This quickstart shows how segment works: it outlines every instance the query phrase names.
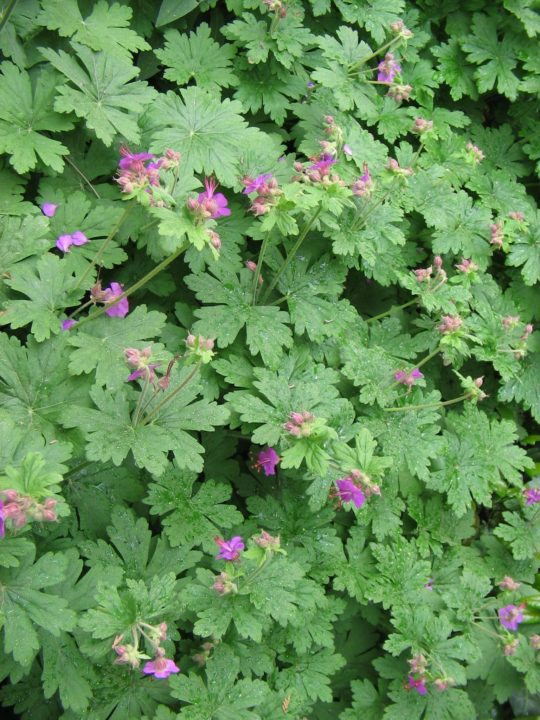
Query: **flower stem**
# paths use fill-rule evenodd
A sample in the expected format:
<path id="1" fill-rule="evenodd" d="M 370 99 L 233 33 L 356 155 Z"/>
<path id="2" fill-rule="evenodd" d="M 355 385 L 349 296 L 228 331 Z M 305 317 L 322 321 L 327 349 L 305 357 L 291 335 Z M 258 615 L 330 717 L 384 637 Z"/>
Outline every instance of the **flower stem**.
<path id="1" fill-rule="evenodd" d="M 202 363 L 199 361 L 183 382 L 160 402 L 153 409 L 143 420 L 142 425 L 146 425 L 161 409 L 165 405 L 183 389 L 188 385 L 195 376 L 199 370 Z"/>
<path id="2" fill-rule="evenodd" d="M 135 409 L 132 422 L 132 426 L 135 427 L 137 426 L 143 405 L 144 400 L 146 396 L 150 382 L 148 376 L 145 379 L 145 384 L 139 396 L 136 408 Z"/>
<path id="3" fill-rule="evenodd" d="M 400 407 L 382 408 L 386 412 L 396 412 L 412 410 L 432 408 L 442 407 L 454 404 L 470 398 L 473 396 L 469 393 L 467 393 L 456 398 L 449 400 L 440 402 L 432 403 L 427 403 L 415 405 L 409 405 Z"/>
<path id="4" fill-rule="evenodd" d="M 375 57 L 388 49 L 393 45 L 397 44 L 403 39 L 398 35 L 379 48 L 369 55 L 364 57 L 357 61 L 349 65 L 349 72 L 361 66 Z"/>
<path id="5" fill-rule="evenodd" d="M 115 303 L 131 295 L 145 285 L 181 255 L 189 246 L 189 242 L 186 242 L 174 253 L 160 263 L 153 269 L 115 299 Z M 96 318 L 103 314 L 108 308 L 107 306 L 103 306 L 90 315 L 87 316 L 78 322 L 78 327 L 83 324 Z"/>
<path id="6" fill-rule="evenodd" d="M 84 181 L 97 198 L 102 199 L 98 192 L 94 187 L 91 182 L 86 176 L 71 159 L 69 156 L 65 156 L 65 160 L 72 168 Z"/>
<path id="7" fill-rule="evenodd" d="M 385 317 L 389 315 L 398 310 L 406 308 L 413 305 L 418 302 L 417 298 L 407 302 L 401 305 L 393 306 L 388 310 L 375 316 L 369 318 L 364 321 L 366 323 L 370 323 Z"/>
<path id="8" fill-rule="evenodd" d="M 115 236 L 132 209 L 133 205 L 129 205 L 125 210 L 105 240 L 88 266 L 83 274 L 76 287 L 77 288 L 84 284 L 84 282 L 93 268 L 100 260 L 109 244 Z"/>
<path id="9" fill-rule="evenodd" d="M 315 212 L 305 225 L 296 242 L 291 249 L 291 250 L 267 289 L 263 298 L 263 302 L 268 298 L 271 292 L 277 284 L 281 276 L 295 256 L 308 233 L 322 211 L 322 207 L 320 205 Z"/>
<path id="10" fill-rule="evenodd" d="M 254 275 L 253 288 L 252 305 L 255 306 L 257 297 L 259 284 L 259 280 L 261 273 L 262 263 L 265 255 L 269 240 L 270 233 L 266 233 L 262 244 L 257 263 L 256 269 Z"/>

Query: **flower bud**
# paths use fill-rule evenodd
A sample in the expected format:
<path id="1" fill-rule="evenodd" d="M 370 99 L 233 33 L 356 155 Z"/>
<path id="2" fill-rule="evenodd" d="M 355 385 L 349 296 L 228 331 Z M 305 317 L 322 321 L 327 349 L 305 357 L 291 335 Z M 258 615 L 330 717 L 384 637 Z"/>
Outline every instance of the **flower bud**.
<path id="1" fill-rule="evenodd" d="M 194 347 L 196 342 L 196 338 L 193 334 L 189 334 L 186 339 L 185 341 L 187 346 L 190 347 Z"/>
<path id="2" fill-rule="evenodd" d="M 498 584 L 499 588 L 503 590 L 508 590 L 512 591 L 517 590 L 520 586 L 522 584 L 515 581 L 509 576 L 505 576 L 502 581 Z"/>

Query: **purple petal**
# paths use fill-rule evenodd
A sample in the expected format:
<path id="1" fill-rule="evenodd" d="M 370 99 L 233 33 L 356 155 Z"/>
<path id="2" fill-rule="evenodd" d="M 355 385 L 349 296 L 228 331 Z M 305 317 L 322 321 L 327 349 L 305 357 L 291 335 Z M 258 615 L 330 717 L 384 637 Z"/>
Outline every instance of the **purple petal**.
<path id="1" fill-rule="evenodd" d="M 56 247 L 64 253 L 69 252 L 69 247 L 73 244 L 73 240 L 71 234 L 63 234 L 58 237 L 56 241 Z"/>
<path id="2" fill-rule="evenodd" d="M 89 240 L 85 234 L 83 232 L 79 231 L 75 231 L 71 236 L 72 240 L 72 244 L 76 246 L 80 246 L 85 244 L 90 241 Z"/>
<path id="3" fill-rule="evenodd" d="M 76 325 L 76 321 L 72 319 L 68 318 L 63 321 L 61 326 L 63 331 L 67 331 L 69 330 Z"/>
<path id="4" fill-rule="evenodd" d="M 58 207 L 58 205 L 53 203 L 46 202 L 41 205 L 41 210 L 44 215 L 48 217 L 53 217 L 55 214 Z"/>

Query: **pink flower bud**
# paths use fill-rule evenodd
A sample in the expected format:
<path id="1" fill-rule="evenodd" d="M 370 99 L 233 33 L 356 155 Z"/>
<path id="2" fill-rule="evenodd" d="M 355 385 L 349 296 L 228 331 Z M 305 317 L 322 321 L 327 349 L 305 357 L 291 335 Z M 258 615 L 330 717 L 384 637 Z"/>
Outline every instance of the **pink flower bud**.
<path id="1" fill-rule="evenodd" d="M 513 591 L 518 589 L 521 584 L 515 581 L 509 576 L 505 576 L 502 581 L 498 584 L 500 589 Z"/>
<path id="2" fill-rule="evenodd" d="M 194 334 L 189 334 L 186 339 L 185 341 L 187 346 L 190 347 L 194 347 L 196 342 L 196 336 L 192 335 Z"/>
<path id="3" fill-rule="evenodd" d="M 298 425 L 301 425 L 304 421 L 304 417 L 302 413 L 296 412 L 294 412 L 294 411 L 290 413 L 290 417 L 292 421 Z"/>
<path id="4" fill-rule="evenodd" d="M 257 267 L 257 264 L 254 262 L 250 260 L 249 260 L 245 262 L 245 264 L 246 268 L 253 272 L 255 272 Z"/>
<path id="5" fill-rule="evenodd" d="M 508 217 L 514 220 L 519 222 L 523 222 L 525 218 L 524 213 L 519 211 L 512 211 L 508 213 Z"/>
<path id="6" fill-rule="evenodd" d="M 202 343 L 206 350 L 212 350 L 214 347 L 215 343 L 214 339 L 206 339 L 203 344 L 203 341 Z"/>
<path id="7" fill-rule="evenodd" d="M 434 259 L 433 263 L 436 269 L 439 270 L 442 268 L 443 262 L 441 256 L 437 255 L 434 258 Z"/>
<path id="8" fill-rule="evenodd" d="M 503 651 L 505 656 L 511 656 L 515 655 L 515 653 L 519 644 L 519 640 L 520 639 L 516 638 L 515 639 L 504 645 Z"/>
<path id="9" fill-rule="evenodd" d="M 56 521 L 57 517 L 57 513 L 52 510 L 45 509 L 42 513 L 42 519 L 45 521 L 51 522 Z"/>
<path id="10" fill-rule="evenodd" d="M 326 115 L 324 119 L 327 124 L 330 125 L 334 124 L 334 120 L 333 116 L 329 115 Z"/>
<path id="11" fill-rule="evenodd" d="M 19 492 L 13 489 L 7 489 L 0 492 L 5 496 L 6 500 L 10 501 L 11 502 L 17 501 L 19 497 Z"/>

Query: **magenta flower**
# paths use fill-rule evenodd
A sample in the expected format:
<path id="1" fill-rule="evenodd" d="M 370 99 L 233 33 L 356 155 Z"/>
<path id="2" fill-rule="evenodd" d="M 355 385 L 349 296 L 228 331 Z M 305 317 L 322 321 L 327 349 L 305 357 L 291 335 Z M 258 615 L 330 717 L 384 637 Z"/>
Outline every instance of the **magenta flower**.
<path id="1" fill-rule="evenodd" d="M 513 630 L 514 631 L 518 629 L 518 625 L 522 622 L 524 618 L 523 611 L 525 607 L 525 603 L 522 603 L 518 606 L 511 604 L 499 609 L 498 612 L 499 620 L 502 626 L 509 630 Z"/>
<path id="2" fill-rule="evenodd" d="M 387 53 L 384 60 L 379 63 L 378 68 L 378 73 L 377 78 L 378 82 L 387 83 L 391 83 L 396 75 L 402 71 L 400 65 L 396 62 L 392 53 Z"/>
<path id="3" fill-rule="evenodd" d="M 365 496 L 361 488 L 356 485 L 349 477 L 336 480 L 336 484 L 338 489 L 338 496 L 341 502 L 352 502 L 357 508 L 361 508 L 365 501 Z"/>
<path id="4" fill-rule="evenodd" d="M 76 325 L 76 321 L 72 319 L 68 318 L 63 321 L 61 326 L 63 331 L 67 331 L 69 330 Z"/>
<path id="5" fill-rule="evenodd" d="M 217 536 L 213 539 L 220 548 L 220 551 L 216 558 L 225 560 L 234 561 L 238 559 L 245 546 L 241 537 L 237 536 L 232 537 L 230 540 L 226 541 L 222 538 Z"/>
<path id="6" fill-rule="evenodd" d="M 138 166 L 142 163 L 155 157 L 153 154 L 145 152 L 139 153 L 132 153 L 125 147 L 121 147 L 120 152 L 123 157 L 120 160 L 118 165 L 121 170 L 132 170 L 134 165 Z"/>
<path id="7" fill-rule="evenodd" d="M 316 161 L 306 169 L 309 171 L 317 171 L 323 176 L 328 174 L 331 166 L 336 163 L 336 158 L 332 155 L 328 153 L 322 153 Z"/>
<path id="8" fill-rule="evenodd" d="M 274 449 L 269 447 L 264 450 L 262 450 L 258 453 L 257 460 L 254 466 L 257 470 L 262 470 L 266 476 L 276 475 L 276 467 L 280 460 L 280 458 Z"/>
<path id="9" fill-rule="evenodd" d="M 60 235 L 57 239 L 56 243 L 56 247 L 60 250 L 65 253 L 69 252 L 70 245 L 80 246 L 85 244 L 90 241 L 82 231 L 76 231 L 71 234 L 66 234 Z"/>
<path id="10" fill-rule="evenodd" d="M 166 679 L 170 674 L 174 674 L 180 672 L 180 668 L 175 664 L 173 660 L 162 657 L 157 657 L 153 660 L 146 663 L 143 668 L 143 673 L 147 675 L 154 675 L 155 678 L 160 679 Z"/>
<path id="11" fill-rule="evenodd" d="M 408 689 L 415 689 L 419 694 L 424 696 L 427 695 L 427 689 L 425 685 L 425 678 L 422 677 L 416 680 L 412 675 L 408 675 Z"/>
<path id="12" fill-rule="evenodd" d="M 536 503 L 540 502 L 540 488 L 528 488 L 523 491 L 526 501 L 526 505 L 532 505 Z"/>
<path id="13" fill-rule="evenodd" d="M 123 286 L 116 282 L 111 282 L 110 286 L 103 291 L 104 295 L 104 303 L 113 304 L 104 311 L 109 317 L 125 317 L 129 311 L 129 303 L 127 298 L 123 298 L 115 303 L 114 300 L 123 294 Z"/>
<path id="14" fill-rule="evenodd" d="M 243 182 L 245 185 L 244 194 L 249 194 L 255 192 L 266 192 L 267 187 L 267 183 L 272 177 L 272 173 L 259 174 L 255 179 L 253 179 L 248 177 L 244 178 Z"/>
<path id="15" fill-rule="evenodd" d="M 414 368 L 410 373 L 402 370 L 395 372 L 394 377 L 395 381 L 401 384 L 404 384 L 410 387 L 414 384 L 415 380 L 420 379 L 424 377 L 420 370 L 418 368 Z"/>
<path id="16" fill-rule="evenodd" d="M 48 217 L 52 217 L 55 215 L 58 205 L 53 203 L 46 202 L 41 205 L 41 210 L 44 215 Z"/>
<path id="17" fill-rule="evenodd" d="M 150 382 L 154 382 L 156 378 L 155 369 L 161 365 L 158 363 L 150 363 L 149 365 L 141 367 L 137 369 L 128 376 L 127 381 L 133 381 L 141 377 L 147 378 Z"/>
<path id="18" fill-rule="evenodd" d="M 205 192 L 199 194 L 197 200 L 199 204 L 204 206 L 212 219 L 216 219 L 220 217 L 231 215 L 231 211 L 227 206 L 228 202 L 225 196 L 221 193 L 214 193 L 218 186 L 216 182 L 213 178 L 205 178 Z"/>
<path id="19" fill-rule="evenodd" d="M 0 539 L 3 539 L 5 536 L 5 522 L 4 505 L 2 500 L 0 500 Z"/>

